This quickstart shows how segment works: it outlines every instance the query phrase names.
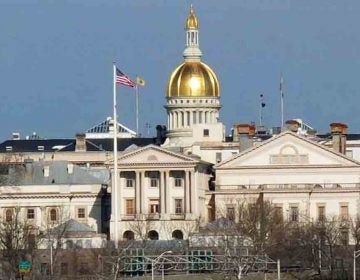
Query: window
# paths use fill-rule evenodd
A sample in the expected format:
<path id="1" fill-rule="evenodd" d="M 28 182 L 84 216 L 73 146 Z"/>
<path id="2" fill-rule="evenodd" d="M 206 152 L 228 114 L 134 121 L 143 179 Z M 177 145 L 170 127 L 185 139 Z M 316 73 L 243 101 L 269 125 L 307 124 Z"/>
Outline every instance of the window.
<path id="1" fill-rule="evenodd" d="M 35 209 L 30 208 L 28 209 L 27 210 L 27 219 L 31 220 L 35 218 Z"/>
<path id="2" fill-rule="evenodd" d="M 282 206 L 276 206 L 274 210 L 274 216 L 277 221 L 282 221 L 283 219 L 283 210 Z"/>
<path id="3" fill-rule="evenodd" d="M 318 205 L 318 221 L 320 222 L 324 222 L 326 217 L 325 212 L 325 206 L 323 205 Z"/>
<path id="4" fill-rule="evenodd" d="M 77 211 L 77 218 L 80 219 L 84 219 L 86 217 L 85 212 L 85 208 L 78 208 Z"/>
<path id="5" fill-rule="evenodd" d="M 291 222 L 298 222 L 299 215 L 299 211 L 298 206 L 291 206 L 290 209 L 290 217 L 289 217 Z"/>
<path id="6" fill-rule="evenodd" d="M 135 212 L 134 206 L 135 202 L 134 199 L 126 199 L 126 215 L 133 215 Z"/>
<path id="7" fill-rule="evenodd" d="M 349 214 L 348 211 L 348 205 L 340 205 L 340 217 L 341 221 L 347 221 L 348 219 Z"/>
<path id="8" fill-rule="evenodd" d="M 43 275 L 49 275 L 50 273 L 49 268 L 48 270 L 49 266 L 48 268 L 48 263 L 41 263 L 40 266 L 40 273 Z"/>
<path id="9" fill-rule="evenodd" d="M 52 208 L 54 209 L 50 209 L 49 213 L 49 217 L 51 222 L 56 222 L 57 220 L 57 213 L 56 209 Z"/>
<path id="10" fill-rule="evenodd" d="M 151 199 L 149 204 L 150 208 L 149 210 L 151 211 L 148 211 L 152 214 L 160 213 L 159 212 L 159 199 Z"/>
<path id="11" fill-rule="evenodd" d="M 159 179 L 157 178 L 152 177 L 151 179 L 150 177 L 150 186 L 153 187 L 158 187 L 158 185 Z"/>
<path id="12" fill-rule="evenodd" d="M 128 188 L 134 187 L 134 179 L 126 179 L 126 187 L 130 187 Z"/>
<path id="13" fill-rule="evenodd" d="M 231 220 L 229 221 L 234 221 L 235 219 L 235 208 L 233 207 L 227 207 L 227 219 Z"/>
<path id="14" fill-rule="evenodd" d="M 183 183 L 182 184 L 183 180 L 182 178 L 176 178 L 174 179 L 175 183 L 175 187 L 182 187 Z"/>
<path id="15" fill-rule="evenodd" d="M 28 237 L 28 248 L 30 249 L 34 249 L 36 245 L 36 238 L 35 234 L 29 234 Z"/>
<path id="16" fill-rule="evenodd" d="M 5 221 L 7 222 L 11 222 L 13 219 L 13 210 L 11 209 L 6 209 L 5 214 Z"/>
<path id="17" fill-rule="evenodd" d="M 345 246 L 348 245 L 349 241 L 349 231 L 347 230 L 342 230 L 341 233 L 341 238 L 340 236 L 341 241 L 340 239 L 341 244 Z"/>
<path id="18" fill-rule="evenodd" d="M 68 273 L 68 263 L 61 263 L 60 271 L 61 275 L 67 275 Z"/>
<path id="19" fill-rule="evenodd" d="M 183 200 L 181 199 L 175 199 L 175 214 L 182 214 L 183 212 Z"/>
<path id="20" fill-rule="evenodd" d="M 203 132 L 203 136 L 205 137 L 209 137 L 209 129 L 204 129 Z"/>

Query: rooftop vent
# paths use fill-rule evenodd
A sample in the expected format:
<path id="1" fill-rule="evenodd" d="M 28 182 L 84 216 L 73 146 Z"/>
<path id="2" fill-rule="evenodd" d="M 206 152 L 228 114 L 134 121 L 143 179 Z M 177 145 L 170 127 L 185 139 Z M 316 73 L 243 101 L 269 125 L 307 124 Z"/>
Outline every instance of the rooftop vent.
<path id="1" fill-rule="evenodd" d="M 20 133 L 16 132 L 13 132 L 12 135 L 12 139 L 15 140 L 20 140 Z"/>

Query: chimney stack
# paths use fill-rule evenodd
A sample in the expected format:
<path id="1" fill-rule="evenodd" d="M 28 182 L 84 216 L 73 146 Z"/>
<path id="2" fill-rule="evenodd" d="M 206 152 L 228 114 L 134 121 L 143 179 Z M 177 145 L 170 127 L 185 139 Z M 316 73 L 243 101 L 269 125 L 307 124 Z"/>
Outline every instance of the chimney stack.
<path id="1" fill-rule="evenodd" d="M 287 120 L 286 122 L 286 126 L 287 130 L 291 131 L 292 132 L 297 133 L 300 127 L 300 125 L 298 121 L 294 120 Z"/>
<path id="2" fill-rule="evenodd" d="M 86 147 L 85 134 L 83 133 L 77 133 L 76 135 L 76 139 L 75 152 L 86 152 Z"/>
<path id="3" fill-rule="evenodd" d="M 253 143 L 253 141 L 252 141 L 255 134 L 255 127 L 254 125 L 246 124 L 238 124 L 236 127 L 236 134 L 238 135 L 239 143 L 239 151 L 241 152 L 247 149 L 252 147 Z"/>
<path id="4" fill-rule="evenodd" d="M 346 154 L 346 136 L 348 127 L 346 124 L 340 123 L 331 123 L 330 126 L 332 138 L 332 145 L 334 150 L 343 154 Z"/>

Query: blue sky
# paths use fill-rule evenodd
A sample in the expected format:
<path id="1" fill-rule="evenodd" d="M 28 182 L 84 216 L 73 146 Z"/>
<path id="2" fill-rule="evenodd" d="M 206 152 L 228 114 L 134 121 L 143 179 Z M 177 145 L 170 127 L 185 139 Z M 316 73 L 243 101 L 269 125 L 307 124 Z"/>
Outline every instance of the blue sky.
<path id="1" fill-rule="evenodd" d="M 184 24 L 192 1 L 200 22 L 200 46 L 203 53 L 203 61 L 213 68 L 220 80 L 222 109 L 221 118 L 229 130 L 234 123 L 258 122 L 259 94 L 265 95 L 264 123 L 269 126 L 278 126 L 280 122 L 279 80 L 282 71 L 285 82 L 285 119 L 301 118 L 321 132 L 328 132 L 329 123 L 336 121 L 347 123 L 351 132 L 360 132 L 360 116 L 358 107 L 360 103 L 360 33 L 359 28 L 360 0 L 303 0 L 209 0 L 205 1 L 155 0 L 87 0 L 37 1 L 0 0 L 0 140 L 8 139 L 15 130 L 23 136 L 36 132 L 43 137 L 71 137 L 112 115 L 112 62 L 115 61 L 120 69 L 133 78 L 138 74 L 144 78 L 147 84 L 140 92 L 141 130 L 146 135 L 145 122 L 150 123 L 153 131 L 156 124 L 166 124 L 166 112 L 164 108 L 167 82 L 171 71 L 181 62 L 184 45 Z M 118 87 L 119 121 L 135 130 L 135 96 L 132 88 Z"/>

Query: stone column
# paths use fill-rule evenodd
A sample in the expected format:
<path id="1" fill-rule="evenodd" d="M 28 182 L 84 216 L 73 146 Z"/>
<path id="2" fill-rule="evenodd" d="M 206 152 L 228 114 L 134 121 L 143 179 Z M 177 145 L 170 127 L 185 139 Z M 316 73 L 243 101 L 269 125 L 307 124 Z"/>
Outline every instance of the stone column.
<path id="1" fill-rule="evenodd" d="M 191 213 L 190 212 L 190 181 L 189 174 L 187 170 L 185 170 L 184 187 L 184 206 L 185 214 Z"/>
<path id="2" fill-rule="evenodd" d="M 141 213 L 141 199 L 140 195 L 141 182 L 140 184 L 141 173 L 138 171 L 136 171 L 135 174 L 135 201 L 136 211 L 135 211 L 137 215 Z"/>
<path id="3" fill-rule="evenodd" d="M 123 204 L 124 204 L 122 200 L 122 189 L 124 185 L 124 181 L 123 183 L 124 178 L 121 178 L 120 173 L 121 175 L 121 171 L 119 169 L 116 175 L 117 176 L 118 176 L 117 196 L 117 200 L 118 208 L 118 220 L 121 220 L 121 216 L 123 212 Z"/>
<path id="4" fill-rule="evenodd" d="M 190 192 L 190 213 L 196 213 L 196 205 L 198 200 L 198 196 L 196 187 L 195 172 L 193 171 L 189 171 Z"/>
<path id="5" fill-rule="evenodd" d="M 145 204 L 145 189 L 146 185 L 145 180 L 145 170 L 142 170 L 140 174 L 141 174 L 140 177 L 141 178 L 140 183 L 140 204 L 141 214 L 147 214 L 148 212 L 148 211 Z"/>
<path id="6" fill-rule="evenodd" d="M 160 177 L 159 175 L 160 180 L 159 181 L 160 185 L 159 188 L 160 206 L 161 219 L 164 219 L 165 217 L 166 209 L 165 202 L 166 204 L 165 197 L 165 173 L 164 171 L 160 171 Z"/>

